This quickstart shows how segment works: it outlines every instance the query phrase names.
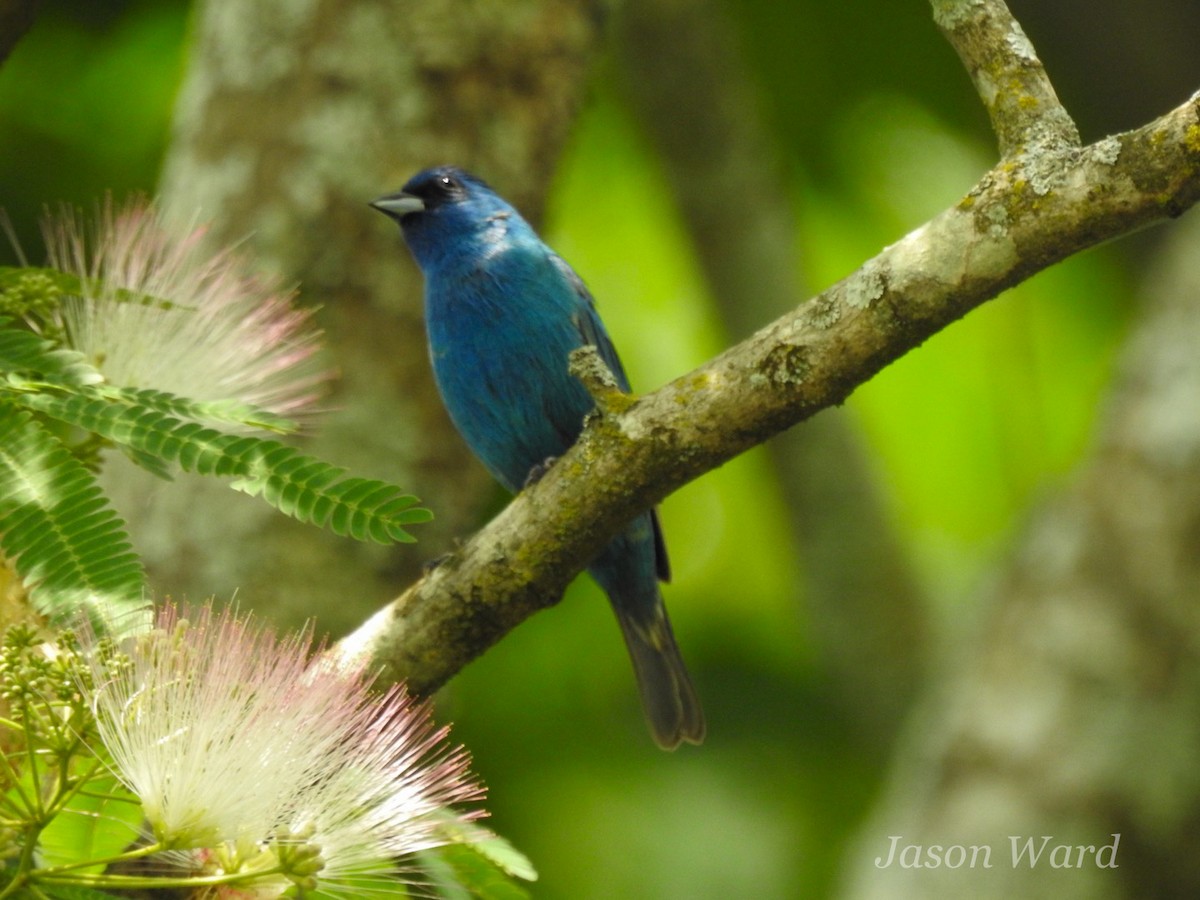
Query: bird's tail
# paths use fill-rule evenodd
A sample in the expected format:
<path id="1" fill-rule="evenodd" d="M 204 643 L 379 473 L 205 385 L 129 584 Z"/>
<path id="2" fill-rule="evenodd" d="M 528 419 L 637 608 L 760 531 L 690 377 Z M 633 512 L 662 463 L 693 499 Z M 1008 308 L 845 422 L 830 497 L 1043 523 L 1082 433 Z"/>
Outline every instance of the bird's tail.
<path id="1" fill-rule="evenodd" d="M 649 617 L 632 615 L 613 604 L 633 664 L 644 712 L 655 742 L 663 749 L 674 750 L 683 740 L 697 745 L 703 741 L 706 729 L 704 715 L 675 640 L 665 607 L 660 599 Z"/>

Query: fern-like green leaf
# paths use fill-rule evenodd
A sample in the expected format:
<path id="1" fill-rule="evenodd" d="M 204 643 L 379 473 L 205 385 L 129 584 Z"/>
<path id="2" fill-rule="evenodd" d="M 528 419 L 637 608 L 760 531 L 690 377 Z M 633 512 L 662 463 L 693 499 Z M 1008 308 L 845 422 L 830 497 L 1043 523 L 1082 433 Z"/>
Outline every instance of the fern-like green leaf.
<path id="1" fill-rule="evenodd" d="M 451 839 L 447 844 L 432 850 L 419 851 L 416 856 L 435 896 L 449 900 L 527 900 L 531 893 L 512 879 L 537 880 L 538 876 L 530 860 L 505 839 L 481 826 L 445 815 L 442 833 Z"/>
<path id="2" fill-rule="evenodd" d="M 24 329 L 13 327 L 11 319 L 0 316 L 0 371 L 6 375 L 24 374 L 75 385 L 94 384 L 104 381 L 101 373 L 87 363 L 83 355 L 75 351 L 58 347 L 52 342 Z"/>
<path id="3" fill-rule="evenodd" d="M 348 477 L 345 470 L 306 455 L 275 440 L 225 433 L 195 421 L 187 421 L 165 410 L 186 411 L 187 401 L 139 391 L 113 391 L 106 387 L 53 390 L 15 395 L 14 400 L 32 410 L 99 435 L 132 452 L 179 466 L 185 471 L 231 478 L 233 488 L 253 496 L 262 496 L 268 503 L 293 518 L 363 541 L 386 543 L 414 541 L 405 526 L 430 520 L 430 511 L 416 506 L 417 498 L 386 482 Z"/>
<path id="4" fill-rule="evenodd" d="M 233 400 L 199 401 L 165 392 L 147 389 L 124 388 L 112 385 L 95 387 L 94 392 L 98 397 L 106 397 L 118 404 L 140 406 L 178 419 L 245 427 L 282 433 L 293 433 L 298 427 L 295 421 L 277 415 L 259 407 Z"/>
<path id="5" fill-rule="evenodd" d="M 54 617 L 70 616 L 85 608 L 96 618 L 111 622 L 144 603 L 145 577 L 139 560 L 130 547 L 123 524 L 109 506 L 92 474 L 47 430 L 25 411 L 0 403 L 0 548 L 16 569 L 36 609 Z"/>

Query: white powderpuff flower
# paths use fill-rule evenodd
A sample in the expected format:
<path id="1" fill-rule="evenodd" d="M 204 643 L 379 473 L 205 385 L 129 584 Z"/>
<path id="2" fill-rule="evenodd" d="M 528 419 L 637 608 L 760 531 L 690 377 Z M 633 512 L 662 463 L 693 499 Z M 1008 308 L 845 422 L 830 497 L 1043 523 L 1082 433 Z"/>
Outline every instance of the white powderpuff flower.
<path id="1" fill-rule="evenodd" d="M 401 689 L 388 694 L 369 717 L 363 718 L 356 743 L 347 746 L 342 766 L 329 780 L 302 796 L 290 819 L 291 833 L 309 833 L 311 844 L 321 850 L 324 866 L 319 876 L 322 891 L 363 898 L 374 892 L 388 893 L 388 887 L 404 877 L 403 857 L 448 843 L 448 827 L 454 825 L 448 807 L 481 798 L 479 789 L 464 778 L 470 760 L 464 749 L 446 744 L 446 727 L 435 728 L 423 707 L 416 707 Z"/>
<path id="2" fill-rule="evenodd" d="M 79 351 L 115 386 L 160 390 L 202 401 L 236 401 L 286 416 L 299 414 L 315 402 L 328 375 L 314 367 L 319 333 L 311 323 L 311 312 L 292 306 L 292 294 L 270 279 L 245 274 L 241 257 L 229 251 L 212 254 L 203 247 L 205 228 L 193 228 L 181 235 L 176 234 L 153 204 L 139 197 L 118 208 L 110 198 L 98 206 L 91 224 L 69 207 L 42 221 L 50 266 L 78 277 L 84 286 L 83 295 L 66 299 L 57 318 L 68 346 Z"/>
<path id="3" fill-rule="evenodd" d="M 484 791 L 470 775 L 468 753 L 445 743 L 446 729 L 432 726 L 427 708 L 397 689 L 378 697 L 371 694 L 369 679 L 310 658 L 309 634 L 283 639 L 246 616 L 205 606 L 186 613 L 169 604 L 159 614 L 152 630 L 122 642 L 117 653 L 84 630 L 80 645 L 91 666 L 90 701 L 116 774 L 139 799 L 157 844 L 198 875 L 229 877 L 231 886 L 264 897 L 276 896 L 294 885 L 350 896 L 399 893 L 403 874 L 395 858 L 452 841 L 450 825 L 482 816 L 482 810 L 454 811 L 449 806 L 478 802 Z"/>
<path id="4" fill-rule="evenodd" d="M 185 616 L 170 604 L 159 613 L 151 630 L 122 641 L 123 654 L 106 663 L 101 653 L 88 653 L 95 686 L 91 699 L 102 738 L 119 776 L 139 798 L 157 841 L 172 848 L 207 847 L 224 840 L 256 839 L 273 827 L 277 800 L 288 795 L 299 774 L 295 766 L 324 750 L 321 742 L 329 739 L 324 729 L 313 730 L 313 709 L 322 709 L 337 717 L 339 696 L 308 694 L 303 705 L 291 705 L 289 729 L 275 730 L 286 718 L 290 699 L 307 666 L 304 635 L 281 640 L 249 619 L 214 612 L 209 605 Z"/>

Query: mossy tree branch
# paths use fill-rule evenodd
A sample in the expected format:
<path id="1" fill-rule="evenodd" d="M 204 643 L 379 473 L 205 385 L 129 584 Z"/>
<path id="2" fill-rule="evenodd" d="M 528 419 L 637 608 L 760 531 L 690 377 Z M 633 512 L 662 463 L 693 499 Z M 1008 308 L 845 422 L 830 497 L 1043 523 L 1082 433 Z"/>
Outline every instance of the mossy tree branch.
<path id="1" fill-rule="evenodd" d="M 381 665 L 387 679 L 403 679 L 420 694 L 434 690 L 531 614 L 557 602 L 568 583 L 628 519 L 697 477 L 845 397 L 877 372 L 978 305 L 1074 253 L 1180 214 L 1200 199 L 1200 94 L 1141 128 L 1080 147 L 1068 116 L 1046 105 L 1053 92 L 1034 54 L 1002 2 L 932 0 L 936 16 L 963 56 L 978 85 L 1012 72 L 1026 76 L 1004 82 L 1004 100 L 989 100 L 992 91 L 981 89 L 996 127 L 1003 157 L 960 201 L 884 250 L 847 277 L 689 374 L 593 418 L 579 442 L 484 529 L 341 643 L 338 652 Z M 1059 139 L 1030 139 L 1038 129 Z"/>
<path id="2" fill-rule="evenodd" d="M 931 0 L 935 21 L 958 54 L 972 80 L 989 116 L 1003 156 L 1016 155 L 1038 146 L 1077 147 L 1080 141 L 1076 126 L 1060 101 L 1032 45 L 1019 24 L 1001 0 Z"/>

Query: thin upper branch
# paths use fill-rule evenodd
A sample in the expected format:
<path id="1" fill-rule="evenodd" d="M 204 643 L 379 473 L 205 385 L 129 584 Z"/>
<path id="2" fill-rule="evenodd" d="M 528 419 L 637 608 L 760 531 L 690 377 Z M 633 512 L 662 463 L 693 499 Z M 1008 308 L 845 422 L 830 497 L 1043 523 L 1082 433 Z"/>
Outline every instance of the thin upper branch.
<path id="1" fill-rule="evenodd" d="M 1080 139 L 1075 124 L 1059 100 L 1051 82 L 1031 43 L 1002 0 L 931 0 L 935 20 L 962 60 L 988 113 L 1003 156 L 1013 156 L 1037 146 L 1078 147 Z"/>
<path id="2" fill-rule="evenodd" d="M 417 693 L 431 692 L 532 613 L 556 602 L 569 582 L 626 521 L 686 483 L 829 405 L 837 404 L 878 371 L 979 304 L 1071 254 L 1183 212 L 1200 199 L 1200 99 L 1199 95 L 1148 125 L 1077 150 L 1031 149 L 1029 166 L 1002 160 L 961 200 L 874 257 L 854 273 L 714 359 L 656 391 L 591 419 L 581 440 L 472 539 L 339 645 L 339 653 L 379 663 L 386 679 L 404 679 Z"/>

